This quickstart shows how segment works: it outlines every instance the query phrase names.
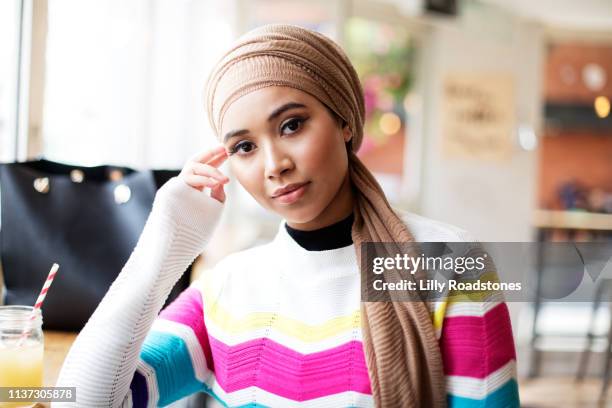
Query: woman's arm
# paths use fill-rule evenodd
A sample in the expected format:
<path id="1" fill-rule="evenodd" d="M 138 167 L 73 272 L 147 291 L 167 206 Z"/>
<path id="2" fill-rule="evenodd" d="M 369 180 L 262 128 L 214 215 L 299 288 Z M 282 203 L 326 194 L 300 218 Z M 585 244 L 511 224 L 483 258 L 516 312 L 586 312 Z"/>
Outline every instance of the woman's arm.
<path id="1" fill-rule="evenodd" d="M 212 296 L 213 288 L 212 282 L 199 279 L 184 291 L 169 305 L 158 316 L 144 342 L 141 351 L 136 371 L 130 386 L 130 401 L 126 401 L 125 407 L 149 407 L 164 406 L 199 391 L 211 392 L 207 386 L 214 369 L 211 349 L 204 320 L 203 295 Z"/>
<path id="2" fill-rule="evenodd" d="M 75 341 L 66 358 L 56 385 L 64 387 L 76 387 L 76 403 L 63 404 L 55 403 L 53 407 L 116 407 L 128 404 L 131 398 L 130 385 L 134 379 L 143 343 L 173 286 L 198 254 L 202 252 L 219 220 L 223 204 L 205 193 L 192 188 L 181 177 L 175 177 L 167 182 L 157 193 L 152 210 L 137 244 L 126 264 Z"/>

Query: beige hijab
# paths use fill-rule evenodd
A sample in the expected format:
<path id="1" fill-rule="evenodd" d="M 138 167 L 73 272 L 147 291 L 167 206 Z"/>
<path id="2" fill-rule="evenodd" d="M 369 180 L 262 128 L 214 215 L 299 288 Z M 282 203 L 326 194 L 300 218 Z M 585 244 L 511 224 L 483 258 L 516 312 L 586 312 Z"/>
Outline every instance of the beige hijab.
<path id="1" fill-rule="evenodd" d="M 361 263 L 361 244 L 365 242 L 413 242 L 414 238 L 404 223 L 391 208 L 381 188 L 371 173 L 354 153 L 359 149 L 363 137 L 364 105 L 362 88 L 354 68 L 340 47 L 324 35 L 297 26 L 276 24 L 259 27 L 243 35 L 218 62 L 209 77 L 206 89 L 207 109 L 211 125 L 219 137 L 225 112 L 235 100 L 252 91 L 269 86 L 286 86 L 301 90 L 314 96 L 349 124 L 353 136 L 349 156 L 349 175 L 355 193 L 354 220 L 352 235 L 358 259 Z M 446 405 L 446 394 L 441 354 L 428 308 L 425 302 L 417 299 L 409 302 L 361 302 L 361 321 L 365 354 L 374 401 L 377 407 L 441 407 Z M 386 271 L 384 277 L 389 281 L 398 280 L 399 271 Z"/>

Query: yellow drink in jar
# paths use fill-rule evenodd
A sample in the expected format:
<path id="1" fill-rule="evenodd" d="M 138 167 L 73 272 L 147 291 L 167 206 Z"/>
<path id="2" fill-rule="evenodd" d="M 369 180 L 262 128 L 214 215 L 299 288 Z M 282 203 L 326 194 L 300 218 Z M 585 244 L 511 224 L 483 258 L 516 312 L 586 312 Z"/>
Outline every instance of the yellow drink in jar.
<path id="1" fill-rule="evenodd" d="M 32 323 L 24 323 L 28 329 L 26 338 L 22 338 L 23 329 L 11 329 L 17 325 L 7 323 L 7 308 L 13 308 L 9 316 L 13 317 L 10 323 L 14 323 L 15 313 L 22 313 L 27 314 L 27 310 L 19 310 L 15 312 L 14 308 L 26 308 L 15 306 L 2 306 L 0 310 L 0 387 L 8 387 L 12 388 L 21 387 L 33 388 L 43 386 L 43 374 L 44 342 L 40 324 L 34 320 L 33 324 L 39 328 L 32 328 Z M 7 402 L 5 397 L 0 403 L 0 408 L 32 407 L 36 404 L 32 402 Z"/>

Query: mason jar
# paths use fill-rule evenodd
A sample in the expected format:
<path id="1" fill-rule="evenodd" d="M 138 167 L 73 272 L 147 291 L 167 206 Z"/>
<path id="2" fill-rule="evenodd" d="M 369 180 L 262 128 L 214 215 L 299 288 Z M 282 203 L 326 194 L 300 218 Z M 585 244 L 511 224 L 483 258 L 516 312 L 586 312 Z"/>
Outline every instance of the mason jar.
<path id="1" fill-rule="evenodd" d="M 43 379 L 44 338 L 42 328 L 42 315 L 40 309 L 36 309 L 35 317 L 31 318 L 35 308 L 28 306 L 14 306 L 0 306 L 0 387 L 43 387 Z M 30 402 L 8 402 L 7 398 L 19 398 L 24 396 L 10 390 L 4 390 L 12 394 L 10 396 L 4 395 L 0 399 L 0 408 L 17 407 L 32 407 L 36 404 Z"/>

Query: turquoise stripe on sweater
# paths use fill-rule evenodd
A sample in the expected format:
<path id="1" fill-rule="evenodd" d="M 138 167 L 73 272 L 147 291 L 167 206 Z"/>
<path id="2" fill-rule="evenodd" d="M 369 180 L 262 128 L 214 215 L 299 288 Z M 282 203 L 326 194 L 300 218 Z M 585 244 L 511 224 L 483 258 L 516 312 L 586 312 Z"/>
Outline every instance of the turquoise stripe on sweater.
<path id="1" fill-rule="evenodd" d="M 507 408 L 514 408 L 520 406 L 517 380 L 511 379 L 502 386 L 482 399 L 473 399 L 449 394 L 447 398 L 448 406 L 454 408 Z"/>
<path id="2" fill-rule="evenodd" d="M 163 406 L 167 405 L 175 401 L 198 391 L 204 391 L 204 384 L 196 379 L 194 370 L 188 350 L 187 346 L 181 338 L 168 333 L 164 333 L 152 331 L 148 335 L 143 345 L 141 353 L 141 359 L 154 369 L 156 374 L 158 387 L 160 393 L 158 405 Z"/>

